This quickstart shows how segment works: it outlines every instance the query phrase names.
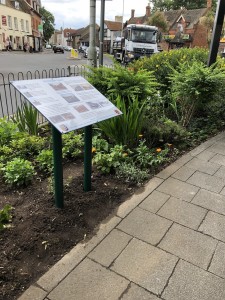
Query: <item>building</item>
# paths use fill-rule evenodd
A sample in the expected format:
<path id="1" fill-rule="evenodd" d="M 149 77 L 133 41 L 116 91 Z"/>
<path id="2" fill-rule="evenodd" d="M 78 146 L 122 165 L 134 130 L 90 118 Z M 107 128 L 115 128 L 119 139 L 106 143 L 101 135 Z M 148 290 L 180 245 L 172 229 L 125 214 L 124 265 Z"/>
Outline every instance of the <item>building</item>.
<path id="1" fill-rule="evenodd" d="M 41 45 L 42 37 L 40 27 L 42 23 L 41 19 L 41 15 L 39 13 L 40 4 L 39 0 L 18 0 L 14 1 L 8 0 L 0 0 L 0 18 L 1 16 L 0 25 L 0 50 L 5 50 L 8 43 L 12 44 L 12 50 L 22 50 L 25 45 L 27 49 L 31 46 L 32 50 L 39 51 L 41 50 Z"/>
<path id="2" fill-rule="evenodd" d="M 13 50 L 22 50 L 25 43 L 29 43 L 33 47 L 32 40 L 29 35 L 32 35 L 31 20 L 31 16 L 27 7 L 22 4 L 18 1 L 0 0 L 0 18 L 1 16 L 0 25 L 0 50 L 5 50 L 7 46 L 10 42 Z"/>
<path id="3" fill-rule="evenodd" d="M 75 32 L 70 35 L 69 39 L 72 40 L 72 47 L 75 49 L 79 49 L 79 47 L 84 46 L 89 46 L 89 39 L 90 29 L 90 25 L 86 26 L 87 27 L 77 29 Z M 96 24 L 95 29 L 96 27 L 96 46 L 99 46 L 99 25 Z"/>
<path id="4" fill-rule="evenodd" d="M 122 17 L 118 16 L 116 16 L 115 19 L 115 21 L 109 21 L 105 20 L 104 23 L 104 36 L 103 51 L 108 53 L 112 53 L 112 50 L 113 42 L 117 37 L 121 37 L 122 35 L 123 28 Z"/>

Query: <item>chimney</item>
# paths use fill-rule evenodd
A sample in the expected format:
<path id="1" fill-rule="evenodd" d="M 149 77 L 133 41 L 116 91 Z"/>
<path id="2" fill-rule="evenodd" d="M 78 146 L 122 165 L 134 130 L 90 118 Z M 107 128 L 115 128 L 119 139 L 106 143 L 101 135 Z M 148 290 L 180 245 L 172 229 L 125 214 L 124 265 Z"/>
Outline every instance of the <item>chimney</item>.
<path id="1" fill-rule="evenodd" d="M 151 13 L 150 9 L 150 5 L 149 5 L 147 6 L 146 7 L 146 17 L 150 17 Z M 210 0 L 208 0 L 208 1 L 209 1 Z"/>
<path id="2" fill-rule="evenodd" d="M 121 16 L 115 16 L 115 22 L 119 22 L 122 23 L 123 19 L 123 17 Z"/>
<path id="3" fill-rule="evenodd" d="M 212 8 L 212 0 L 207 0 L 207 7 L 208 9 Z"/>
<path id="4" fill-rule="evenodd" d="M 135 10 L 133 8 L 131 11 L 131 18 L 134 18 Z"/>

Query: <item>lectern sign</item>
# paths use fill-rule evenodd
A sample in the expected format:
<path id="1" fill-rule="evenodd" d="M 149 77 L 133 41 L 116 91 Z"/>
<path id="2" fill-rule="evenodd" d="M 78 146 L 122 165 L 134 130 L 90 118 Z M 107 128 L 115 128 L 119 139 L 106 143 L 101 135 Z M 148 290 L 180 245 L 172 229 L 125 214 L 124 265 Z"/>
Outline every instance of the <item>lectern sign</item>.
<path id="1" fill-rule="evenodd" d="M 122 114 L 108 99 L 99 92 L 86 80 L 80 76 L 74 77 L 66 77 L 47 79 L 40 79 L 28 80 L 12 81 L 11 84 L 56 128 L 62 133 L 64 133 L 93 124 L 106 119 Z"/>

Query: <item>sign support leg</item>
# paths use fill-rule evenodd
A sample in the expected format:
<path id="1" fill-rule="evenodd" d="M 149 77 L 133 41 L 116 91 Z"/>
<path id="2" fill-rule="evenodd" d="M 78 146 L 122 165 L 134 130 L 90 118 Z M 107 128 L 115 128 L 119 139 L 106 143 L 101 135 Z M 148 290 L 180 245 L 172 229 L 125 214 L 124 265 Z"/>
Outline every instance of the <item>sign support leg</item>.
<path id="1" fill-rule="evenodd" d="M 63 194 L 63 176 L 62 157 L 62 136 L 60 132 L 53 126 L 52 127 L 53 149 L 54 172 L 54 191 L 55 203 L 57 208 L 62 208 L 64 207 Z"/>
<path id="2" fill-rule="evenodd" d="M 91 182 L 92 164 L 92 125 L 90 125 L 85 127 L 85 131 L 84 144 L 85 142 L 84 149 L 84 191 L 90 191 L 91 189 Z"/>

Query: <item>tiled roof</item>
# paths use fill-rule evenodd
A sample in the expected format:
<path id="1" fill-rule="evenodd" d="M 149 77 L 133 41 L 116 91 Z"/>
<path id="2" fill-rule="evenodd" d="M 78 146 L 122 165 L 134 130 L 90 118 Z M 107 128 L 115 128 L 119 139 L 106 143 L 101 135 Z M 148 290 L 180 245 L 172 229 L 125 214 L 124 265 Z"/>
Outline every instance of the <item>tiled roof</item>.
<path id="1" fill-rule="evenodd" d="M 181 9 L 179 10 L 172 10 L 166 11 L 165 10 L 164 15 L 168 23 L 170 29 L 171 28 L 180 16 L 183 12 L 184 14 L 185 9 Z"/>
<path id="2" fill-rule="evenodd" d="M 109 21 L 105 20 L 105 23 L 108 29 L 112 31 L 120 31 L 122 26 L 122 23 L 120 22 L 113 21 Z"/>
<path id="3" fill-rule="evenodd" d="M 127 26 L 129 24 L 145 24 L 143 23 L 147 22 L 148 18 L 147 16 L 142 16 L 140 17 L 134 17 L 130 18 L 127 22 Z"/>

